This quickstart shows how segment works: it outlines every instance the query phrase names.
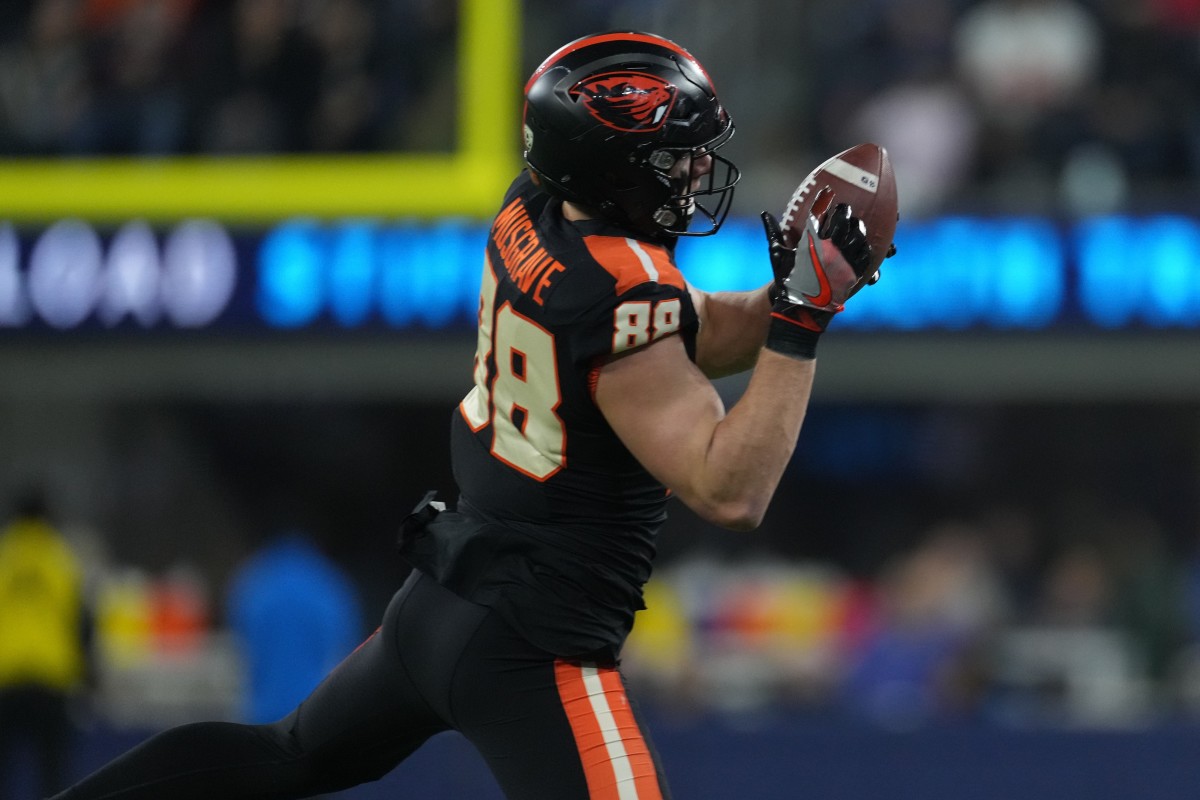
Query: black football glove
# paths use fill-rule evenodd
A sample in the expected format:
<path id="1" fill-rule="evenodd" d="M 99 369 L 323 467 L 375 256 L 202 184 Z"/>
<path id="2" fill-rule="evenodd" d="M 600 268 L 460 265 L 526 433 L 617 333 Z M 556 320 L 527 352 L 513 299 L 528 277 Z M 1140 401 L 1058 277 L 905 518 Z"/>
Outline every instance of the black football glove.
<path id="1" fill-rule="evenodd" d="M 774 278 L 770 291 L 773 321 L 767 347 L 809 359 L 815 355 L 815 336 L 824 331 L 835 314 L 843 309 L 845 301 L 863 287 L 878 280 L 879 270 L 871 271 L 872 251 L 864 222 L 856 217 L 848 203 L 834 204 L 833 192 L 827 186 L 815 199 L 804 229 L 795 248 L 786 247 L 777 219 L 767 211 L 762 216 Z M 895 253 L 892 247 L 885 257 L 889 257 Z"/>

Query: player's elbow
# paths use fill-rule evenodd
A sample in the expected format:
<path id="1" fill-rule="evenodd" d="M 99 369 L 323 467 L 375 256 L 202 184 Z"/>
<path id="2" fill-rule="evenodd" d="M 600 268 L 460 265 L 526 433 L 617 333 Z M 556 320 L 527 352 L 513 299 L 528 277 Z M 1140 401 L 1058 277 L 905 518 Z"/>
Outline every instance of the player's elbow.
<path id="1" fill-rule="evenodd" d="M 751 497 L 731 498 L 705 504 L 702 508 L 693 508 L 708 522 L 730 530 L 747 532 L 755 530 L 760 526 L 765 515 L 766 503 Z"/>
<path id="2" fill-rule="evenodd" d="M 727 518 L 717 524 L 729 530 L 740 532 L 750 532 L 756 530 L 761 524 L 763 517 L 762 513 L 755 515 L 744 515 Z"/>

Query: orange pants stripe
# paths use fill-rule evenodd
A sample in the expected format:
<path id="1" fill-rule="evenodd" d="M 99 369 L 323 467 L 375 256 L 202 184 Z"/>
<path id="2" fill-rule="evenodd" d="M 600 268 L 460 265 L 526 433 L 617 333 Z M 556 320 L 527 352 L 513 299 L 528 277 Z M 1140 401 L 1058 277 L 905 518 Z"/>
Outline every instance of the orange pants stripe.
<path id="1" fill-rule="evenodd" d="M 591 800 L 662 800 L 654 761 L 631 708 L 619 673 L 615 667 L 599 667 L 592 663 L 560 660 L 555 663 L 556 680 L 560 697 L 569 720 L 580 755 Z"/>

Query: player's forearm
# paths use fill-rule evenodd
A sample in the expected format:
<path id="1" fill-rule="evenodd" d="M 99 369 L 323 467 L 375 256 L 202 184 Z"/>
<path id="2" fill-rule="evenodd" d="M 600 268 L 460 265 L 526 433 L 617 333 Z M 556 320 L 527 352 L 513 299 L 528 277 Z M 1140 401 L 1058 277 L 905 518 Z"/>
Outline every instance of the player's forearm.
<path id="1" fill-rule="evenodd" d="M 770 302 L 767 296 L 767 289 L 763 287 L 752 291 L 742 292 L 724 292 L 704 294 L 701 303 L 697 304 L 701 319 L 701 324 L 697 340 L 696 363 L 708 377 L 715 378 L 744 372 L 754 367 L 765 339 L 769 321 Z"/>
<path id="2" fill-rule="evenodd" d="M 743 396 L 714 427 L 690 497 L 683 498 L 697 513 L 715 524 L 738 530 L 751 530 L 759 525 L 778 486 L 779 481 L 793 453 L 806 412 L 815 373 L 815 361 L 795 359 L 764 349 Z"/>
<path id="3" fill-rule="evenodd" d="M 744 531 L 758 526 L 791 456 L 804 417 L 815 371 L 815 361 L 792 358 L 764 348 L 743 397 L 727 411 L 711 382 L 687 358 L 682 337 L 670 336 L 607 362 L 599 373 L 594 398 L 606 420 L 643 467 L 674 492 L 675 496 L 703 518 L 715 524 Z"/>

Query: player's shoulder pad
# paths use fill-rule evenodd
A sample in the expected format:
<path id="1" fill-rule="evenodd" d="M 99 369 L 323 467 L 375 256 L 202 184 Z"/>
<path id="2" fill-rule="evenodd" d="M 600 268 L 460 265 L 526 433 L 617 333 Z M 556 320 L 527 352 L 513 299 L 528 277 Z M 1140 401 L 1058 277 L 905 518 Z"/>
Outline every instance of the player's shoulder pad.
<path id="1" fill-rule="evenodd" d="M 614 235 L 595 234 L 582 237 L 591 257 L 615 280 L 615 292 L 618 297 L 643 284 L 652 283 L 674 287 L 680 290 L 686 290 L 686 283 L 667 248 L 633 238 Z"/>

